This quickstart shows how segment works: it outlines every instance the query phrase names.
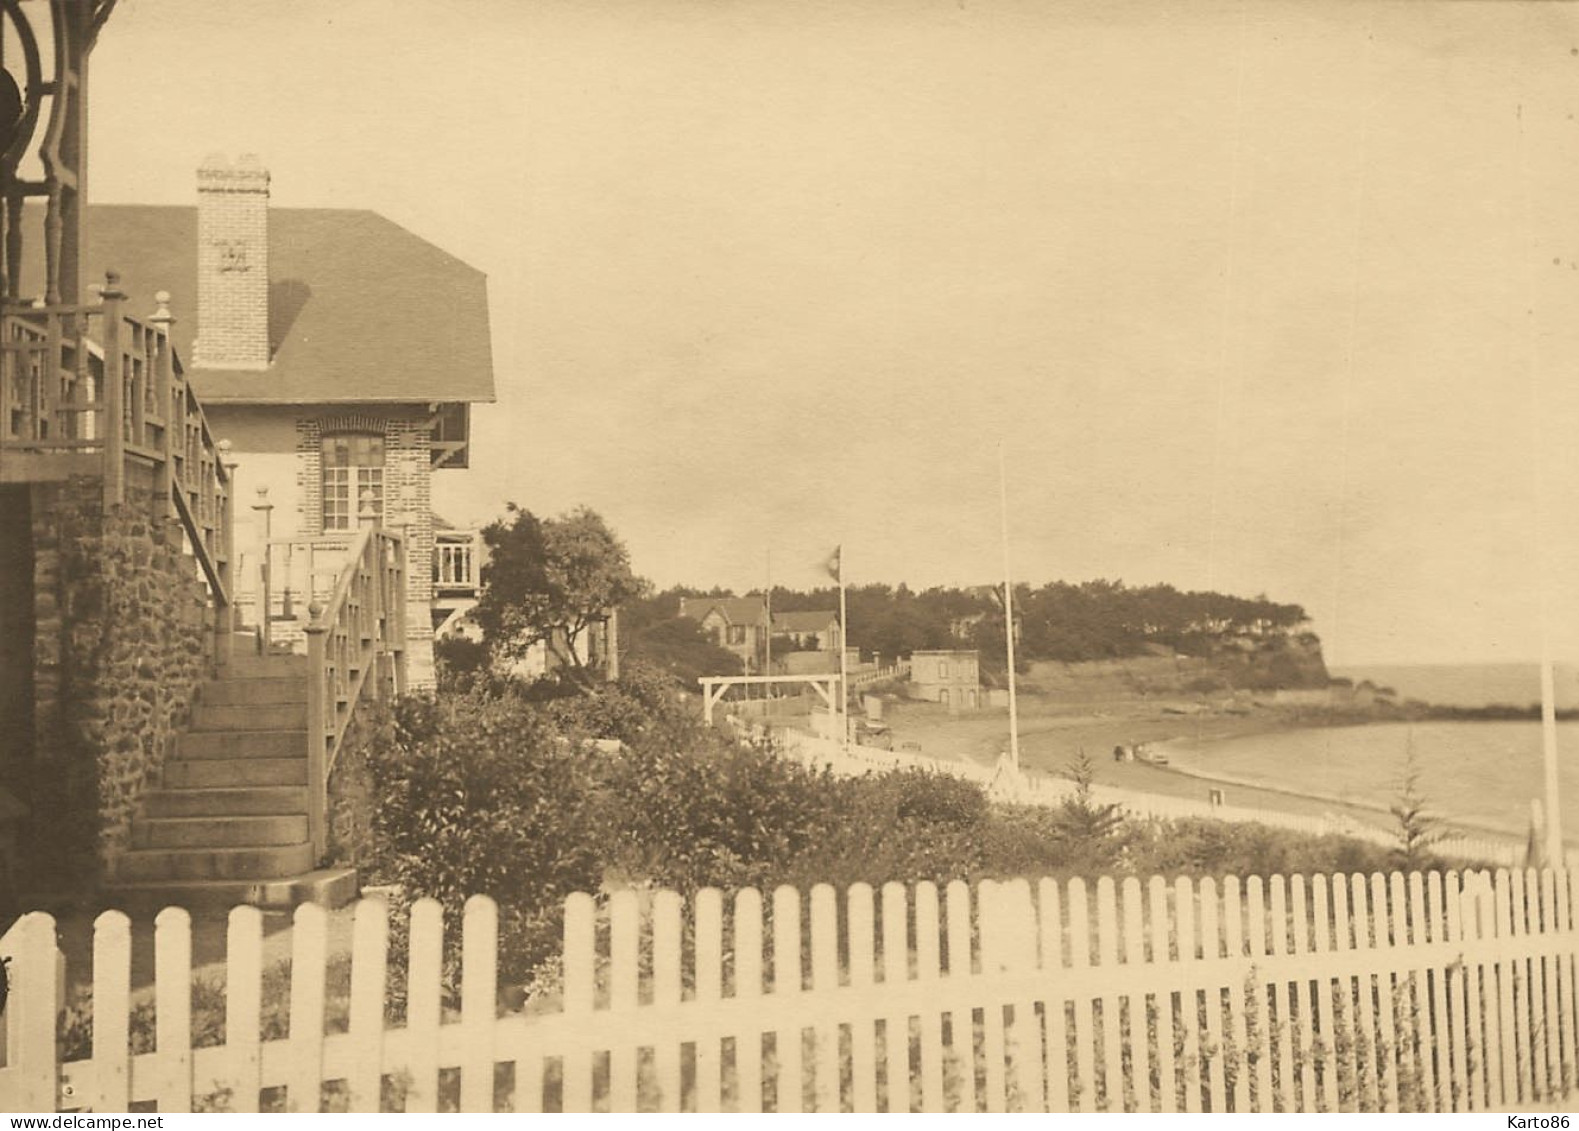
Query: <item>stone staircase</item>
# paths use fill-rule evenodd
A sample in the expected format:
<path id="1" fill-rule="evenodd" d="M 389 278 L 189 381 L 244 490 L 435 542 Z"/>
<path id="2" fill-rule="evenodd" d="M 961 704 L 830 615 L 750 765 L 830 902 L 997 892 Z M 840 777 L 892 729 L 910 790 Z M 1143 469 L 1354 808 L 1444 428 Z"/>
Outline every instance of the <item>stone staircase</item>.
<path id="1" fill-rule="evenodd" d="M 120 861 L 114 891 L 125 900 L 187 906 L 250 903 L 267 906 L 291 906 L 309 900 L 334 906 L 355 897 L 357 880 L 353 869 L 316 869 L 308 830 L 307 745 L 307 659 L 298 655 L 237 655 L 201 688 L 190 726 L 163 768 L 161 785 L 147 793 L 141 812 L 132 822 L 129 849 Z M 241 636 L 235 651 L 250 652 Z"/>

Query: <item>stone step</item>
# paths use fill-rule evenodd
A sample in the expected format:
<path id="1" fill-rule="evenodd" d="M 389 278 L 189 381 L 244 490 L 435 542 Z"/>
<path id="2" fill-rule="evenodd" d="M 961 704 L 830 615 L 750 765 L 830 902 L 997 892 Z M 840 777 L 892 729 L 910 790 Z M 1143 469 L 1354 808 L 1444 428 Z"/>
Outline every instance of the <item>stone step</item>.
<path id="1" fill-rule="evenodd" d="M 358 893 L 357 873 L 353 868 L 317 869 L 294 876 L 259 880 L 210 880 L 123 882 L 109 885 L 109 895 L 114 906 L 125 911 L 156 912 L 171 905 L 188 909 L 226 909 L 241 904 L 270 908 L 289 909 L 306 902 L 316 902 L 332 909 L 348 904 Z"/>
<path id="2" fill-rule="evenodd" d="M 301 730 L 307 726 L 307 704 L 303 701 L 298 703 L 279 703 L 236 705 L 214 705 L 200 701 L 193 709 L 193 729 L 215 731 L 260 730 Z"/>
<path id="3" fill-rule="evenodd" d="M 239 638 L 234 653 L 230 659 L 221 664 L 219 674 L 226 678 L 252 678 L 305 677 L 307 670 L 307 658 L 303 655 L 256 655 Z"/>
<path id="4" fill-rule="evenodd" d="M 148 883 L 176 880 L 266 880 L 292 876 L 309 871 L 314 863 L 311 843 L 302 842 L 283 846 L 228 848 L 190 848 L 132 849 L 121 858 L 117 878 L 124 883 Z"/>
<path id="5" fill-rule="evenodd" d="M 309 837 L 306 814 L 289 815 L 235 816 L 208 816 L 165 818 L 139 818 L 132 823 L 132 848 L 231 848 L 292 845 L 306 841 Z"/>
<path id="6" fill-rule="evenodd" d="M 308 791 L 302 786 L 232 787 L 159 789 L 153 790 L 145 797 L 143 813 L 147 818 L 155 818 L 298 815 L 307 813 Z"/>
<path id="7" fill-rule="evenodd" d="M 305 755 L 294 758 L 255 757 L 221 758 L 185 758 L 167 762 L 163 771 L 163 785 L 168 790 L 232 786 L 304 786 L 307 782 L 307 760 Z"/>
<path id="8" fill-rule="evenodd" d="M 213 706 L 235 705 L 303 704 L 307 701 L 307 681 L 305 676 L 281 676 L 277 677 L 228 677 L 210 681 L 203 686 L 200 693 L 200 703 Z"/>
<path id="9" fill-rule="evenodd" d="M 307 737 L 305 729 L 290 730 L 230 731 L 185 731 L 178 736 L 176 753 L 170 763 L 195 759 L 217 759 L 286 758 L 305 757 L 307 749 Z"/>

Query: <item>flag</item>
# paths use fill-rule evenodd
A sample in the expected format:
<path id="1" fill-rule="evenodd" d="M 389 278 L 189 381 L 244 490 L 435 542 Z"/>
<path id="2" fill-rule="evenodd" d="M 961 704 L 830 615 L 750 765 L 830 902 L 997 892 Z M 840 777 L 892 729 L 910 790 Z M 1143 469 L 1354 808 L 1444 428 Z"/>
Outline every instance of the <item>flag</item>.
<path id="1" fill-rule="evenodd" d="M 833 580 L 842 581 L 842 546 L 836 546 L 831 554 L 823 564 L 823 568 Z"/>

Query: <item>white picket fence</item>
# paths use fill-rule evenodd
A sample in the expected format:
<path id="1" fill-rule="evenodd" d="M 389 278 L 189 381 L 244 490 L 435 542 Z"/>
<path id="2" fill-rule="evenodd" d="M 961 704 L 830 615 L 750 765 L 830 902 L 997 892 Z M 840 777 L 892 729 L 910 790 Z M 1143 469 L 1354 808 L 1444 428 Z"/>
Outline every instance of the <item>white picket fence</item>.
<path id="1" fill-rule="evenodd" d="M 771 739 L 786 755 L 803 764 L 848 777 L 894 769 L 911 769 L 954 776 L 982 783 L 997 800 L 1021 804 L 1055 806 L 1063 803 L 1075 787 L 1066 778 L 1011 772 L 1004 763 L 993 769 L 976 763 L 929 757 L 913 752 L 854 745 L 842 747 L 833 740 L 782 727 L 771 732 Z M 1129 816 L 1145 819 L 1204 819 L 1261 824 L 1314 836 L 1343 835 L 1390 848 L 1398 842 L 1394 831 L 1334 812 L 1316 816 L 1264 808 L 1228 805 L 1094 784 L 1091 797 L 1097 804 L 1116 804 Z M 1526 846 L 1522 840 L 1478 830 L 1473 832 L 1448 826 L 1429 846 L 1432 853 L 1446 860 L 1518 869 L 1525 864 Z M 741 720 L 735 724 L 744 732 L 766 741 L 768 730 Z M 1571 869 L 1579 865 L 1579 854 L 1569 851 L 1565 865 Z"/>
<path id="2" fill-rule="evenodd" d="M 311 904 L 295 911 L 285 1020 L 263 998 L 262 915 L 248 906 L 230 913 L 221 1043 L 195 1048 L 190 917 L 172 908 L 157 917 L 152 1018 L 132 1005 L 130 921 L 109 911 L 95 923 L 91 1053 L 62 1062 L 58 1042 L 61 964 L 51 917 L 32 912 L 0 939 L 13 982 L 0 1059 L 0 1108 L 11 1111 L 239 1110 L 519 1110 L 1192 1111 L 1520 1110 L 1572 1096 L 1579 1064 L 1579 940 L 1569 873 L 1489 873 L 1203 879 L 1037 882 L 829 888 L 699 893 L 688 903 L 671 891 L 572 896 L 565 905 L 562 988 L 544 1013 L 510 1013 L 498 1007 L 496 907 L 484 897 L 470 900 L 463 919 L 459 995 L 448 1003 L 441 988 L 443 924 L 438 904 L 420 899 L 412 909 L 404 1023 L 385 1016 L 389 923 L 382 899 L 357 905 L 347 993 L 330 993 L 326 912 Z"/>

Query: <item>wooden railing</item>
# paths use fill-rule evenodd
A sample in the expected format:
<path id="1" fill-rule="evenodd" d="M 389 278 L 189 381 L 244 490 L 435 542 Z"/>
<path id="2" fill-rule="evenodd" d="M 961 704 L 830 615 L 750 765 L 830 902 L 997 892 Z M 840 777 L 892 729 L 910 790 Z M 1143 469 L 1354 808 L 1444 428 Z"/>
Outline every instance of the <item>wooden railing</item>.
<path id="1" fill-rule="evenodd" d="M 185 377 L 168 334 L 169 315 L 163 309 L 145 321 L 126 316 L 116 273 L 110 272 L 99 303 L 0 307 L 0 461 L 6 482 L 62 479 L 82 473 L 101 477 L 105 507 L 141 501 L 128 495 L 128 482 L 134 473 L 151 483 L 152 520 L 179 519 L 212 598 L 216 615 L 216 650 L 228 639 L 231 613 L 233 546 L 233 476 L 226 443 L 216 442 L 199 401 Z"/>
<path id="2" fill-rule="evenodd" d="M 405 544 L 400 535 L 381 529 L 370 492 L 361 499 L 360 528 L 349 549 L 346 563 L 327 602 L 310 604 L 310 621 L 306 628 L 308 655 L 308 748 L 309 830 L 316 859 L 321 861 L 327 849 L 328 781 L 355 709 L 369 694 L 381 701 L 405 691 Z"/>

